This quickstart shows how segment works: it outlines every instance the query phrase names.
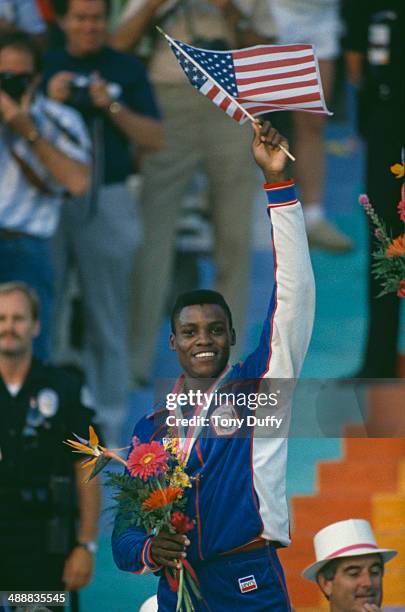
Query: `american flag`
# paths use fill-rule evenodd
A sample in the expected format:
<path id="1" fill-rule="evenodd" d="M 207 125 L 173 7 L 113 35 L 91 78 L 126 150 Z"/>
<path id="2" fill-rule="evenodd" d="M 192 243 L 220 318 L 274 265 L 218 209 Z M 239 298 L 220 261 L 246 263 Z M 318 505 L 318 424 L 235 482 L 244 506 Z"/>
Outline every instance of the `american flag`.
<path id="1" fill-rule="evenodd" d="M 254 116 L 277 110 L 301 110 L 309 112 L 330 114 L 325 105 L 317 62 L 312 45 L 306 44 L 280 45 L 260 45 L 244 49 L 229 51 L 216 51 L 197 48 L 171 38 L 165 35 L 179 63 L 193 86 L 239 123 L 244 123 L 248 118 L 240 106 Z"/>

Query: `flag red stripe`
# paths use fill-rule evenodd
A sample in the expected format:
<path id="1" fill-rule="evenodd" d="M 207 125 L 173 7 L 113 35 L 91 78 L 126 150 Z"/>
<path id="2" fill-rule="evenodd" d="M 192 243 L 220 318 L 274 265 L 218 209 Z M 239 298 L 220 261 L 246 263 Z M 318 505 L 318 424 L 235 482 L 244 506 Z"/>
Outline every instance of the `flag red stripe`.
<path id="1" fill-rule="evenodd" d="M 261 87 L 256 87 L 249 90 L 245 90 L 241 92 L 241 96 L 245 98 L 252 95 L 257 95 L 263 93 L 267 93 L 276 92 L 293 89 L 298 89 L 301 87 L 317 86 L 317 79 L 313 79 L 313 80 L 287 84 L 281 85 Z"/>
<path id="2" fill-rule="evenodd" d="M 256 48 L 246 49 L 234 51 L 232 54 L 235 59 L 241 59 L 263 55 L 268 55 L 272 53 L 281 53 L 279 52 L 294 53 L 295 51 L 312 50 L 311 45 L 307 44 L 303 44 L 301 45 L 295 45 L 277 46 L 273 49 L 269 46 L 260 46 Z"/>
<path id="3" fill-rule="evenodd" d="M 285 66 L 294 66 L 298 64 L 308 63 L 309 61 L 313 61 L 313 57 L 306 57 L 302 58 L 295 58 L 273 61 L 260 63 L 260 64 L 249 65 L 235 66 L 235 73 L 237 74 L 243 72 L 251 72 L 260 70 L 269 69 Z"/>
<path id="4" fill-rule="evenodd" d="M 228 108 L 231 103 L 231 99 L 229 97 L 225 97 L 220 104 L 220 108 L 224 110 L 225 112 L 227 108 Z"/>
<path id="5" fill-rule="evenodd" d="M 220 91 L 220 89 L 215 85 L 206 93 L 207 97 L 211 100 L 213 100 Z"/>
<path id="6" fill-rule="evenodd" d="M 244 114 L 238 107 L 233 114 L 233 118 L 237 121 L 239 121 L 244 115 Z"/>
<path id="7" fill-rule="evenodd" d="M 270 112 L 273 110 L 277 110 L 277 108 L 270 107 L 267 103 L 267 105 L 263 105 L 253 106 L 246 109 L 251 115 L 254 115 L 254 113 L 259 112 Z M 246 106 L 244 105 L 242 104 L 242 106 Z"/>
<path id="8" fill-rule="evenodd" d="M 236 75 L 236 80 L 238 85 L 247 85 L 271 80 L 272 78 L 277 79 L 284 79 L 297 76 L 303 76 L 311 74 L 316 74 L 315 66 L 294 71 L 288 72 L 270 76 L 268 74 L 260 76 L 254 77 L 244 78 L 241 76 Z"/>

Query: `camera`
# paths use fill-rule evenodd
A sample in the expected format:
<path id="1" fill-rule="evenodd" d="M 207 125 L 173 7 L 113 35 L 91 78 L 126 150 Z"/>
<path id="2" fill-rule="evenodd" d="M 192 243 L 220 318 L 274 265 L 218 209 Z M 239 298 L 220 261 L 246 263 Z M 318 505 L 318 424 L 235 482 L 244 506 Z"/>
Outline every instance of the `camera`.
<path id="1" fill-rule="evenodd" d="M 70 83 L 70 88 L 69 103 L 73 106 L 81 110 L 91 109 L 93 107 L 92 100 L 90 94 L 89 89 L 91 82 L 90 76 L 84 75 L 77 75 Z"/>
<path id="2" fill-rule="evenodd" d="M 29 73 L 25 73 L 1 72 L 0 75 L 0 89 L 9 95 L 14 101 L 19 102 L 31 83 L 33 75 Z"/>
<path id="3" fill-rule="evenodd" d="M 78 74 L 70 81 L 70 93 L 68 103 L 82 112 L 90 111 L 94 109 L 93 101 L 92 100 L 89 89 L 91 84 L 97 80 L 97 77 L 90 76 L 85 74 Z M 119 96 L 122 90 L 120 85 L 113 83 L 107 83 L 107 89 L 108 93 L 113 100 L 116 100 Z"/>

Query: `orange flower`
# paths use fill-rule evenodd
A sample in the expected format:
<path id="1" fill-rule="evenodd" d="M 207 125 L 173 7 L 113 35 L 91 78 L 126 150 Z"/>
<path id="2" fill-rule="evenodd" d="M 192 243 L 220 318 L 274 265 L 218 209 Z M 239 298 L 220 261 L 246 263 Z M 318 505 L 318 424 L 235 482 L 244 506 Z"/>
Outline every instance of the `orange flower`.
<path id="1" fill-rule="evenodd" d="M 386 251 L 386 255 L 389 257 L 398 257 L 405 254 L 405 233 L 403 234 L 397 238 L 392 240 L 391 244 L 388 247 Z"/>
<path id="2" fill-rule="evenodd" d="M 177 498 L 181 496 L 183 492 L 181 488 L 177 487 L 167 487 L 167 488 L 154 491 L 149 496 L 143 503 L 142 506 L 143 510 L 148 511 L 161 508 L 172 503 L 177 500 Z"/>

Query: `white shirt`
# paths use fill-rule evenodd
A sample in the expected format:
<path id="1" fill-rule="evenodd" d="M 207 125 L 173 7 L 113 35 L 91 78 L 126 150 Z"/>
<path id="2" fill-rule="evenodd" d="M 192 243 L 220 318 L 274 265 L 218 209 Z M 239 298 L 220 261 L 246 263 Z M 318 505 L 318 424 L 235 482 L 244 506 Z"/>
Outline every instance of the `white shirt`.
<path id="1" fill-rule="evenodd" d="M 59 218 L 59 210 L 62 200 L 64 189 L 50 174 L 35 155 L 28 142 L 15 134 L 5 126 L 0 124 L 0 228 L 23 232 L 36 237 L 49 238 L 55 231 Z M 76 111 L 38 94 L 33 104 L 31 111 L 38 130 L 50 143 L 74 160 L 86 163 L 90 161 L 90 142 L 84 122 Z M 20 158 L 25 161 L 38 177 L 42 179 L 52 192 L 51 196 L 45 194 L 32 185 L 24 175 L 19 165 L 12 156 L 12 151 Z"/>

